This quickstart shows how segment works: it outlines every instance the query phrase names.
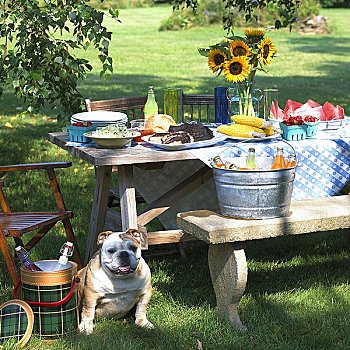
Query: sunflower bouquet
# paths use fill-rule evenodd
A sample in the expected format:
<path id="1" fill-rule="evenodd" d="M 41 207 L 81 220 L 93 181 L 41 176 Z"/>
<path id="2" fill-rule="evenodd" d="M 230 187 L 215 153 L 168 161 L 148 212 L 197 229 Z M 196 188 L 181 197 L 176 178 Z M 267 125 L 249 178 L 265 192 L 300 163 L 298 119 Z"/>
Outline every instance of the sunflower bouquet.
<path id="1" fill-rule="evenodd" d="M 267 73 L 266 66 L 271 63 L 276 54 L 277 50 L 271 39 L 265 36 L 265 32 L 260 29 L 244 29 L 244 37 L 236 36 L 228 37 L 218 43 L 207 48 L 202 48 L 198 49 L 200 54 L 208 58 L 208 64 L 213 73 L 220 75 L 222 72 L 226 81 L 236 83 L 239 97 L 241 102 L 240 114 L 251 115 L 255 115 L 252 103 L 252 92 L 256 71 L 261 70 Z M 244 108 L 243 107 L 243 101 L 246 101 Z"/>

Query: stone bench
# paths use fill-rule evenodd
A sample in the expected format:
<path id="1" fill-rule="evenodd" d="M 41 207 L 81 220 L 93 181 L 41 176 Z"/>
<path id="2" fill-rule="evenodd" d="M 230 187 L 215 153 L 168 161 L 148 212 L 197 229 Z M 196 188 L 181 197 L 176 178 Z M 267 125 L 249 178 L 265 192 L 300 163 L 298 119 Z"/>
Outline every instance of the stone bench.
<path id="1" fill-rule="evenodd" d="M 298 235 L 317 232 L 331 231 L 350 227 L 350 195 L 338 196 L 314 200 L 292 201 L 289 216 L 278 218 L 259 220 L 251 220 L 235 219 L 222 216 L 215 212 L 207 210 L 201 210 L 178 213 L 177 218 L 178 226 L 186 233 L 209 244 L 208 261 L 212 283 L 216 297 L 218 313 L 240 330 L 247 330 L 242 323 L 238 314 L 238 307 L 246 286 L 248 274 L 247 263 L 244 248 L 245 241 L 264 239 L 289 235 Z"/>

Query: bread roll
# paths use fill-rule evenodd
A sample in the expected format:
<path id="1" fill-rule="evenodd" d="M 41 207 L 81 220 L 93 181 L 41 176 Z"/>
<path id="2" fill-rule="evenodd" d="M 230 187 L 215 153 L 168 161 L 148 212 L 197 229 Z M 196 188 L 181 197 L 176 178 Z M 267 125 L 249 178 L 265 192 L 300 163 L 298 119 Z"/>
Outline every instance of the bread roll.
<path id="1" fill-rule="evenodd" d="M 168 132 L 170 126 L 173 125 L 177 125 L 173 118 L 169 115 L 163 114 L 157 114 L 150 116 L 147 120 L 145 124 L 145 129 L 151 129 L 155 132 Z"/>

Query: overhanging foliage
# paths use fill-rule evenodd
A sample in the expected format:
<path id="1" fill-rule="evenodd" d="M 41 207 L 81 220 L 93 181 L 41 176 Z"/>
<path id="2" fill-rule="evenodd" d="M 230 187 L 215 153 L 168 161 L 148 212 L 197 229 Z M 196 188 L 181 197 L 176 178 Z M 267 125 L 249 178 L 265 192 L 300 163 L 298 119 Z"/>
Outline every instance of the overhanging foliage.
<path id="1" fill-rule="evenodd" d="M 29 112 L 38 111 L 47 104 L 59 115 L 62 111 L 67 112 L 78 111 L 82 102 L 82 97 L 77 88 L 77 83 L 92 67 L 86 59 L 76 56 L 78 49 L 86 50 L 91 46 L 97 49 L 98 57 L 102 64 L 101 77 L 113 71 L 112 64 L 112 59 L 109 55 L 109 46 L 112 34 L 103 24 L 104 13 L 95 9 L 87 4 L 88 0 L 0 0 L 0 95 L 5 88 L 13 91 L 19 100 L 24 101 Z M 111 9 L 109 12 L 112 17 L 117 18 L 119 13 Z"/>

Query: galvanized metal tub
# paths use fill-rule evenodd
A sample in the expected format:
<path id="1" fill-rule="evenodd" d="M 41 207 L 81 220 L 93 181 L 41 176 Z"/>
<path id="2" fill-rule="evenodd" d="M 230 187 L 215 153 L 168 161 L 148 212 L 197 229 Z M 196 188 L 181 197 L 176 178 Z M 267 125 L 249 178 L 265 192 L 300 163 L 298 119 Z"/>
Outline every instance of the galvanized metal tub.
<path id="1" fill-rule="evenodd" d="M 225 216 L 248 219 L 260 219 L 273 218 L 287 216 L 289 212 L 295 174 L 295 167 L 291 168 L 272 170 L 229 170 L 219 169 L 214 167 L 213 171 L 220 213 Z"/>

